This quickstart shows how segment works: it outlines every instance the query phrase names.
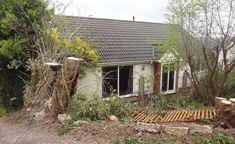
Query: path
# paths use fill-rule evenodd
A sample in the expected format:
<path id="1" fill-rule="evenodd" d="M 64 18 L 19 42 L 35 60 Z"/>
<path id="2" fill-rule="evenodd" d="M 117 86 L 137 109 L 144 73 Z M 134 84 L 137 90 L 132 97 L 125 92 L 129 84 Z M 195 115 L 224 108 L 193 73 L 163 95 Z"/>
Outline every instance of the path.
<path id="1" fill-rule="evenodd" d="M 15 124 L 6 119 L 0 119 L 0 143 L 3 144 L 77 144 L 77 142 L 71 138 L 67 137 L 68 138 L 63 137 L 59 137 L 56 131 L 50 130 L 47 128 L 42 128 L 37 126 L 22 124 L 23 123 L 17 124 Z"/>

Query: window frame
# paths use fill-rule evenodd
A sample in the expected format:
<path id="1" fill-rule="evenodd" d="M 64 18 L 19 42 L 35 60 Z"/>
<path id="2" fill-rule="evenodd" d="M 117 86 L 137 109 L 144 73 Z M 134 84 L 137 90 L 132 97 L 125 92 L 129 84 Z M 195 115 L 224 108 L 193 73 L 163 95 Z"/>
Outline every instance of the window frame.
<path id="1" fill-rule="evenodd" d="M 118 65 L 114 66 L 106 66 L 109 67 L 117 67 L 117 93 L 116 93 L 118 97 L 128 97 L 133 96 L 134 82 L 134 78 L 133 80 L 134 71 L 133 73 L 134 66 L 132 65 Z M 132 67 L 132 84 L 133 82 L 132 87 L 132 92 L 129 94 L 120 95 L 120 67 Z M 103 80 L 104 80 L 102 77 L 102 97 L 106 99 L 109 98 L 110 98 L 110 96 L 104 97 L 103 94 Z M 102 67 L 102 74 L 103 72 L 103 68 L 105 67 Z M 102 76 L 103 78 L 103 75 Z"/>
<path id="2" fill-rule="evenodd" d="M 170 76 L 170 72 L 171 71 L 167 70 L 167 90 L 165 91 L 162 90 L 162 86 L 163 74 L 163 69 L 164 65 L 174 64 L 172 65 L 176 66 L 175 65 L 174 63 L 165 63 L 163 64 L 162 62 L 161 66 L 161 70 L 160 85 L 160 93 L 165 94 L 171 94 L 176 92 L 176 73 L 177 73 L 176 69 L 172 72 L 174 72 L 174 78 L 173 89 L 171 90 L 169 90 L 169 81 L 170 77 L 168 76 Z"/>

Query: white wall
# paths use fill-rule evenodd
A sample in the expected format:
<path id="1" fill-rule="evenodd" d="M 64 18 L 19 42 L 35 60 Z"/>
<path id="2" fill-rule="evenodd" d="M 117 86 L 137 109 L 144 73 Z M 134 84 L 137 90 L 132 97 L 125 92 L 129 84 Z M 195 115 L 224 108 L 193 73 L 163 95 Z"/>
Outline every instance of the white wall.
<path id="1" fill-rule="evenodd" d="M 101 67 L 97 68 L 95 70 L 89 69 L 85 70 L 87 71 L 85 77 L 78 81 L 78 88 L 77 92 L 80 93 L 86 94 L 88 96 L 97 95 L 101 96 L 102 94 L 102 74 Z M 152 93 L 153 91 L 153 83 L 154 69 L 154 65 L 149 63 L 145 63 L 147 64 L 137 64 L 133 65 L 133 94 L 136 95 L 138 94 L 139 88 L 139 80 L 140 76 L 144 76 L 145 78 L 145 93 Z"/>
<path id="2" fill-rule="evenodd" d="M 101 68 L 99 67 L 95 69 L 86 69 L 86 73 L 85 77 L 78 81 L 78 87 L 77 92 L 80 93 L 88 95 L 86 96 L 101 95 L 102 93 L 102 75 Z"/>
<path id="3" fill-rule="evenodd" d="M 145 92 L 148 93 L 150 92 L 151 94 L 153 91 L 153 85 L 154 69 L 154 65 L 149 63 L 150 64 L 141 64 L 133 65 L 133 94 L 138 94 L 139 88 L 139 78 L 142 76 L 146 77 L 145 78 Z"/>
<path id="4" fill-rule="evenodd" d="M 183 85 L 183 75 L 185 70 L 189 71 L 187 70 L 189 70 L 189 66 L 185 65 L 184 65 L 179 68 L 178 81 L 178 88 L 181 88 Z M 190 78 L 187 78 L 187 82 L 186 86 L 190 86 L 191 84 L 190 80 L 188 79 Z"/>

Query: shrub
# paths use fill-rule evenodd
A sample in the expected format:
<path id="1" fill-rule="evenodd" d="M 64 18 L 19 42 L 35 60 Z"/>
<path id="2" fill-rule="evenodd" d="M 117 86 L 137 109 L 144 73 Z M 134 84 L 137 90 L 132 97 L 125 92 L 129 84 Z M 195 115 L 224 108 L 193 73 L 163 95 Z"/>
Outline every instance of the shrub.
<path id="1" fill-rule="evenodd" d="M 77 95 L 73 97 L 69 111 L 69 112 L 71 116 L 74 121 L 81 119 L 96 120 L 105 120 L 108 116 L 109 115 L 114 115 L 123 120 L 129 116 L 130 105 L 122 99 L 117 97 L 112 98 L 109 100 L 103 100 L 101 96 L 94 96 L 92 99 L 88 100 L 86 99 L 86 95 L 82 94 L 77 94 Z"/>
<path id="2" fill-rule="evenodd" d="M 215 136 L 215 140 L 216 140 L 222 144 L 235 144 L 235 142 L 232 137 L 230 137 L 220 133 L 219 133 Z"/>
<path id="3" fill-rule="evenodd" d="M 85 100 L 87 99 L 83 97 L 85 96 L 81 94 L 78 95 L 74 97 L 76 98 L 73 98 L 70 109 L 70 114 L 73 120 L 85 119 L 94 120 L 102 120 L 106 119 L 109 114 L 109 104 L 108 104 L 104 101 L 103 101 L 101 97 L 96 96 L 91 100 Z"/>
<path id="4" fill-rule="evenodd" d="M 192 95 L 188 96 L 176 96 L 174 95 L 170 96 L 166 96 L 161 94 L 157 94 L 153 99 L 152 101 L 152 105 L 156 110 L 160 111 L 169 110 L 167 109 L 184 108 L 200 108 L 204 106 L 204 104 L 203 104 L 197 100 L 195 96 Z"/>
<path id="5" fill-rule="evenodd" d="M 129 103 L 128 103 L 124 100 L 118 97 L 116 97 L 112 98 L 112 99 L 108 101 L 110 105 L 110 114 L 114 115 L 121 119 L 124 119 L 129 117 L 130 105 Z"/>
<path id="6" fill-rule="evenodd" d="M 210 137 L 204 137 L 200 139 L 198 140 L 200 141 L 196 141 L 196 144 L 211 144 L 215 143 L 222 144 L 235 144 L 235 142 L 232 137 L 230 137 L 226 135 L 219 133 L 215 135 Z"/>

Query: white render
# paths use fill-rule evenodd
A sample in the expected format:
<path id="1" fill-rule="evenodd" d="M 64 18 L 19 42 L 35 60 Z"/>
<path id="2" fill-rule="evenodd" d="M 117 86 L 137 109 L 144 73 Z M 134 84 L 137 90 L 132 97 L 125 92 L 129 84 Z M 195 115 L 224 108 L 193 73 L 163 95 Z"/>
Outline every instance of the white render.
<path id="1" fill-rule="evenodd" d="M 101 96 L 102 94 L 102 69 L 103 68 L 99 67 L 94 70 L 88 69 L 87 68 L 85 77 L 78 81 L 78 87 L 77 92 L 80 93 L 85 94 L 89 97 L 94 95 L 98 95 Z M 139 78 L 142 76 L 144 76 L 145 82 L 145 92 L 146 94 L 154 92 L 153 91 L 153 82 L 154 70 L 154 66 L 153 64 L 149 62 L 150 63 L 140 64 L 134 64 L 133 67 L 133 92 L 132 94 L 124 95 L 124 97 L 132 96 L 136 96 L 138 94 L 139 88 Z M 126 64 L 128 66 L 132 64 Z"/>
<path id="2" fill-rule="evenodd" d="M 137 95 L 139 90 L 139 79 L 142 75 L 144 77 L 145 81 L 144 86 L 145 84 L 145 88 L 144 90 L 146 94 L 154 92 L 153 91 L 154 69 L 154 65 L 150 63 L 146 63 L 148 64 L 138 64 L 133 66 L 133 94 Z"/>
<path id="3" fill-rule="evenodd" d="M 99 97 L 102 93 L 102 76 L 101 67 L 99 67 L 95 69 L 88 69 L 87 68 L 85 77 L 80 80 L 78 80 L 78 87 L 77 92 L 80 93 L 85 94 L 89 97 L 96 95 L 99 95 Z"/>

